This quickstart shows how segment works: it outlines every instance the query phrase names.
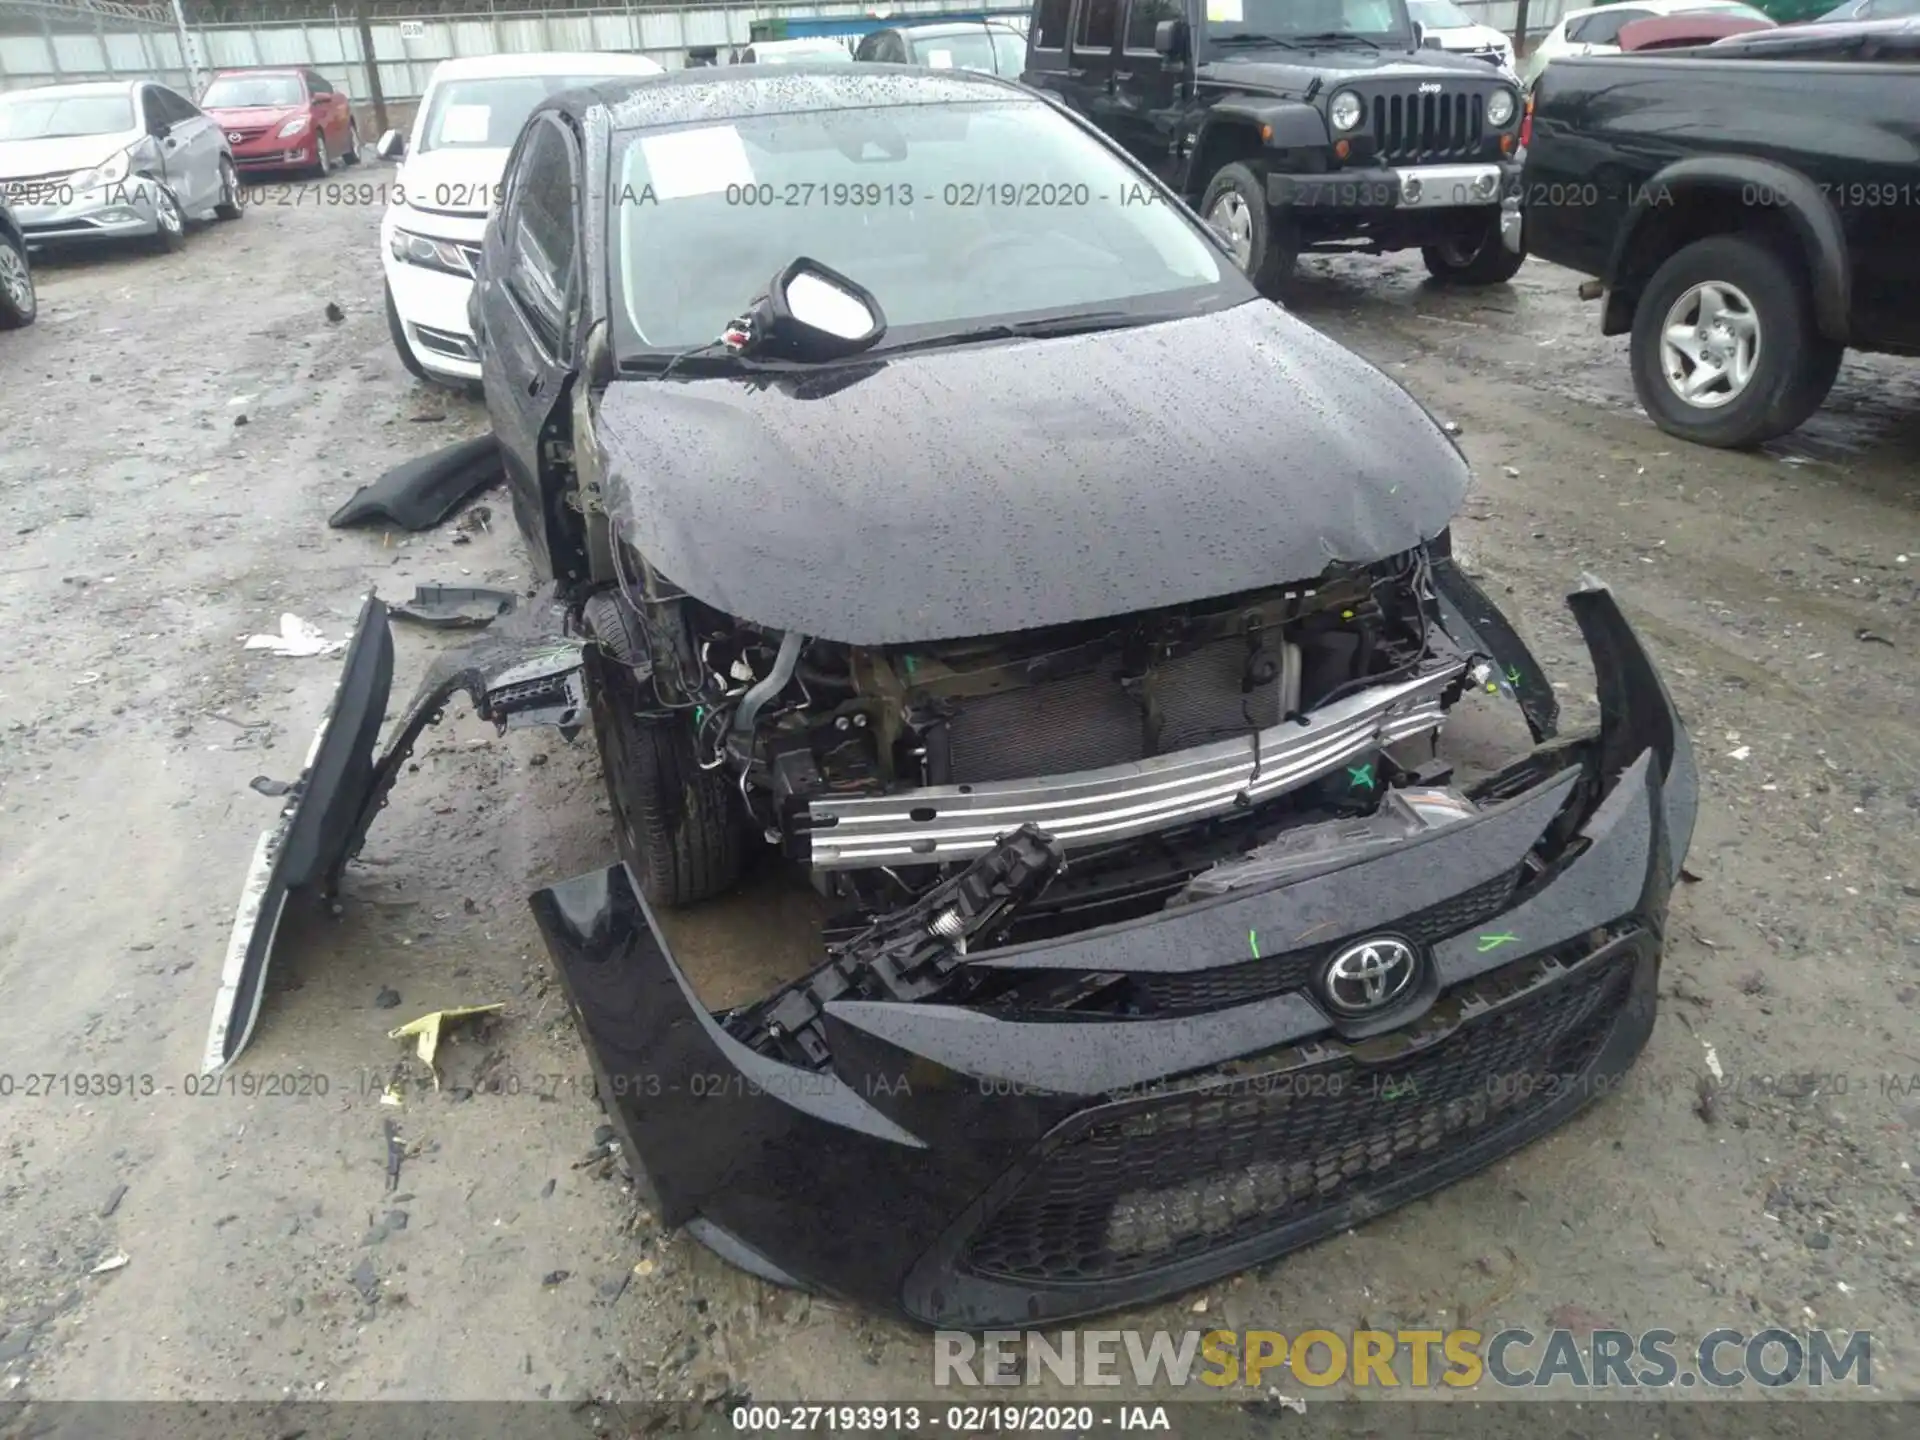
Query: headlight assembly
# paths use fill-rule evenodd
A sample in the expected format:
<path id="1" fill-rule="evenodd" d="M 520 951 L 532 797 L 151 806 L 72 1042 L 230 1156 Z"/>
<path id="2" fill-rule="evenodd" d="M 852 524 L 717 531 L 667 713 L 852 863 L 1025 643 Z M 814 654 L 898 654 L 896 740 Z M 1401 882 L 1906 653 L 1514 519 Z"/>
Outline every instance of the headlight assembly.
<path id="1" fill-rule="evenodd" d="M 297 137 L 305 132 L 309 120 L 304 116 L 296 116 L 284 124 L 278 132 L 278 137 L 284 139 Z"/>
<path id="2" fill-rule="evenodd" d="M 1494 92 L 1487 101 L 1486 117 L 1489 124 L 1496 128 L 1503 128 L 1513 121 L 1517 106 L 1513 92 L 1505 89 L 1501 89 Z"/>
<path id="3" fill-rule="evenodd" d="M 128 177 L 130 166 L 129 152 L 123 150 L 92 169 L 74 175 L 69 183 L 75 192 L 88 191 L 119 183 Z"/>
<path id="4" fill-rule="evenodd" d="M 1362 105 L 1358 96 L 1350 91 L 1342 91 L 1334 96 L 1329 109 L 1329 117 L 1333 127 L 1338 132 L 1349 132 L 1358 127 L 1362 118 Z"/>
<path id="5" fill-rule="evenodd" d="M 388 245 L 394 258 L 403 262 L 470 278 L 473 272 L 464 253 L 453 242 L 422 236 L 403 230 L 395 229 Z"/>

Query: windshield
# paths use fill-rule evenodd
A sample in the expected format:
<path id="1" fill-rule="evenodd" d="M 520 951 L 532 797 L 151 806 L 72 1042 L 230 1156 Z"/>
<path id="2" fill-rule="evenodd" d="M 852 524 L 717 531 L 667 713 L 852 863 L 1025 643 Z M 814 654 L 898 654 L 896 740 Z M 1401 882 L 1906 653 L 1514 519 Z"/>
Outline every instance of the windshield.
<path id="1" fill-rule="evenodd" d="M 1206 34 L 1213 44 L 1225 46 L 1256 44 L 1262 42 L 1299 43 L 1306 37 L 1342 37 L 1383 46 L 1390 44 L 1403 49 L 1410 43 L 1410 31 L 1403 0 L 1206 0 Z"/>
<path id="2" fill-rule="evenodd" d="M 544 98 L 567 90 L 641 78 L 634 75 L 571 75 L 496 77 L 452 80 L 435 87 L 417 148 L 421 151 L 445 149 L 504 149 L 512 147 L 530 113 Z"/>
<path id="3" fill-rule="evenodd" d="M 623 134 L 613 158 L 611 263 L 626 335 L 622 348 L 682 350 L 710 342 L 765 291 L 770 278 L 797 257 L 809 257 L 856 280 L 879 299 L 893 341 L 917 327 L 927 336 L 1036 312 L 1122 309 L 1130 313 L 1190 313 L 1211 298 L 1244 299 L 1249 293 L 1218 249 L 1145 178 L 1046 104 L 1019 99 L 778 114 L 692 128 Z"/>
<path id="4" fill-rule="evenodd" d="M 1764 13 L 1747 5 L 1738 3 L 1703 3 L 1698 5 L 1691 5 L 1680 11 L 1674 13 L 1678 15 L 1711 15 L 1765 21 L 1769 19 Z"/>
<path id="5" fill-rule="evenodd" d="M 131 99 L 124 94 L 7 98 L 0 95 L 0 141 L 116 134 L 135 129 Z"/>
<path id="6" fill-rule="evenodd" d="M 1407 0 L 1407 5 L 1412 19 L 1420 24 L 1428 31 L 1452 30 L 1469 27 L 1478 23 L 1451 0 Z"/>
<path id="7" fill-rule="evenodd" d="M 983 27 L 975 31 L 922 38 L 908 37 L 912 42 L 912 62 L 936 68 L 957 68 L 1016 78 L 1023 72 L 1025 60 L 1025 43 L 1018 35 L 1003 29 Z"/>
<path id="8" fill-rule="evenodd" d="M 304 103 L 305 92 L 298 78 L 292 75 L 225 76 L 213 81 L 199 102 L 203 109 L 298 106 Z"/>

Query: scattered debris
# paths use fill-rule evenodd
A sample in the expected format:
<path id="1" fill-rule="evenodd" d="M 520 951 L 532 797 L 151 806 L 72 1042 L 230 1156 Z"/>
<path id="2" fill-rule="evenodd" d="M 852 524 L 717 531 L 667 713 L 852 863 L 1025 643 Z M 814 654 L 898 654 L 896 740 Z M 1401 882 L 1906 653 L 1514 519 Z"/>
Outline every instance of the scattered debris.
<path id="1" fill-rule="evenodd" d="M 397 1124 L 390 1118 L 383 1121 L 387 1147 L 386 1188 L 389 1193 L 397 1190 L 402 1163 L 405 1157 L 406 1147 L 400 1136 Z"/>
<path id="2" fill-rule="evenodd" d="M 336 303 L 329 300 L 324 309 L 325 318 L 328 322 L 337 324 L 343 321 L 345 317 L 345 311 Z"/>
<path id="3" fill-rule="evenodd" d="M 1714 1082 L 1710 1077 L 1703 1075 L 1697 1078 L 1695 1114 L 1705 1123 L 1712 1126 L 1717 1121 L 1717 1090 Z"/>
<path id="4" fill-rule="evenodd" d="M 317 626 L 295 614 L 283 613 L 280 620 L 280 633 L 276 635 L 256 634 L 246 639 L 245 648 L 251 650 L 264 649 L 291 659 L 335 654 L 345 648 L 346 640 L 328 641 Z"/>
<path id="5" fill-rule="evenodd" d="M 254 777 L 249 783 L 250 788 L 261 795 L 275 798 L 287 795 L 294 787 L 292 782 L 278 780 L 263 775 Z"/>
<path id="6" fill-rule="evenodd" d="M 113 1272 L 125 1267 L 130 1263 L 130 1257 L 124 1252 L 117 1252 L 100 1261 L 91 1268 L 89 1275 L 98 1275 Z"/>
<path id="7" fill-rule="evenodd" d="M 1742 745 L 1728 753 L 1727 758 L 1738 761 L 1743 761 L 1750 757 L 1751 751 L 1751 746 Z"/>
<path id="8" fill-rule="evenodd" d="M 401 994 L 390 987 L 383 987 L 377 994 L 373 1003 L 376 1008 L 387 1009 L 397 1008 L 401 1001 Z"/>
<path id="9" fill-rule="evenodd" d="M 554 1193 L 557 1181 L 550 1177 L 545 1183 L 541 1191 L 541 1198 L 548 1198 Z"/>
<path id="10" fill-rule="evenodd" d="M 565 1270 L 555 1270 L 546 1274 L 543 1278 L 542 1284 L 549 1287 L 558 1285 L 566 1281 L 570 1277 L 570 1272 Z"/>
<path id="11" fill-rule="evenodd" d="M 518 598 L 512 593 L 494 589 L 423 584 L 416 586 L 413 600 L 392 606 L 390 613 L 395 617 L 442 629 L 467 629 L 484 627 L 514 607 Z"/>
<path id="12" fill-rule="evenodd" d="M 1855 631 L 1855 637 L 1857 641 L 1864 643 L 1873 643 L 1894 648 L 1894 642 L 1889 639 L 1863 627 Z"/>
<path id="13" fill-rule="evenodd" d="M 116 1185 L 100 1208 L 98 1214 L 100 1218 L 106 1218 L 112 1216 L 128 1191 L 128 1187 L 125 1183 Z"/>
<path id="14" fill-rule="evenodd" d="M 389 1039 L 415 1038 L 416 1054 L 433 1074 L 435 1089 L 439 1088 L 439 1074 L 435 1065 L 435 1057 L 443 1030 L 460 1021 L 478 1016 L 500 1012 L 505 1008 L 503 1003 L 451 1008 L 430 1013 L 389 1032 Z"/>
<path id="15" fill-rule="evenodd" d="M 363 1255 L 357 1262 L 350 1273 L 349 1280 L 367 1305 L 373 1305 L 379 1298 L 379 1280 L 370 1256 Z"/>

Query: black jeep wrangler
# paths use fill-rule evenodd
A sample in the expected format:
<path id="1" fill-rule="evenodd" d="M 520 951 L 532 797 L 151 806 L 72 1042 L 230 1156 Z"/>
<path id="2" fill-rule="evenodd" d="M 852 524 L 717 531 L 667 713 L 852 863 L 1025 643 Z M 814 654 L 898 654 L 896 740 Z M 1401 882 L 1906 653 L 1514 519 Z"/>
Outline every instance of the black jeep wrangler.
<path id="1" fill-rule="evenodd" d="M 1500 199 L 1518 180 L 1516 154 L 1523 107 L 1516 82 L 1483 60 L 1430 48 L 1403 0 L 1034 0 L 1024 82 L 1064 102 L 1168 181 L 1228 240 L 1249 276 L 1265 291 L 1286 278 L 1299 251 L 1355 249 L 1372 253 L 1419 247 L 1429 271 L 1440 280 L 1480 286 L 1508 281 L 1524 260 L 1518 244 L 1502 245 Z"/>

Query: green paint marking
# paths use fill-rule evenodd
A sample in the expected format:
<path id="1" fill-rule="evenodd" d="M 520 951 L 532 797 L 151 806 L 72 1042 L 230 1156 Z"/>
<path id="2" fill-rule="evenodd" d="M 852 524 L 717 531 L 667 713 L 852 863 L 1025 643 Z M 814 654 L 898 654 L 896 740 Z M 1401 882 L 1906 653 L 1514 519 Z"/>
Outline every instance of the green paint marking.
<path id="1" fill-rule="evenodd" d="M 1511 933 L 1500 933 L 1479 936 L 1477 949 L 1479 953 L 1486 953 L 1508 943 L 1517 942 L 1519 937 Z"/>
<path id="2" fill-rule="evenodd" d="M 1516 667 L 1509 667 L 1506 672 L 1506 679 L 1510 687 L 1516 690 L 1519 686 L 1521 677 Z"/>
<path id="3" fill-rule="evenodd" d="M 695 706 L 695 717 L 694 715 L 696 725 L 700 724 L 703 720 L 707 709 L 703 706 Z"/>
<path id="4" fill-rule="evenodd" d="M 903 657 L 903 665 L 907 675 L 911 679 L 915 674 L 917 667 L 917 658 L 910 653 Z"/>
<path id="5" fill-rule="evenodd" d="M 1249 942 L 1252 958 L 1257 959 L 1261 958 L 1257 940 L 1257 931 L 1249 930 Z"/>
<path id="6" fill-rule="evenodd" d="M 1373 765 L 1370 763 L 1348 768 L 1348 772 L 1352 788 L 1374 788 Z"/>

